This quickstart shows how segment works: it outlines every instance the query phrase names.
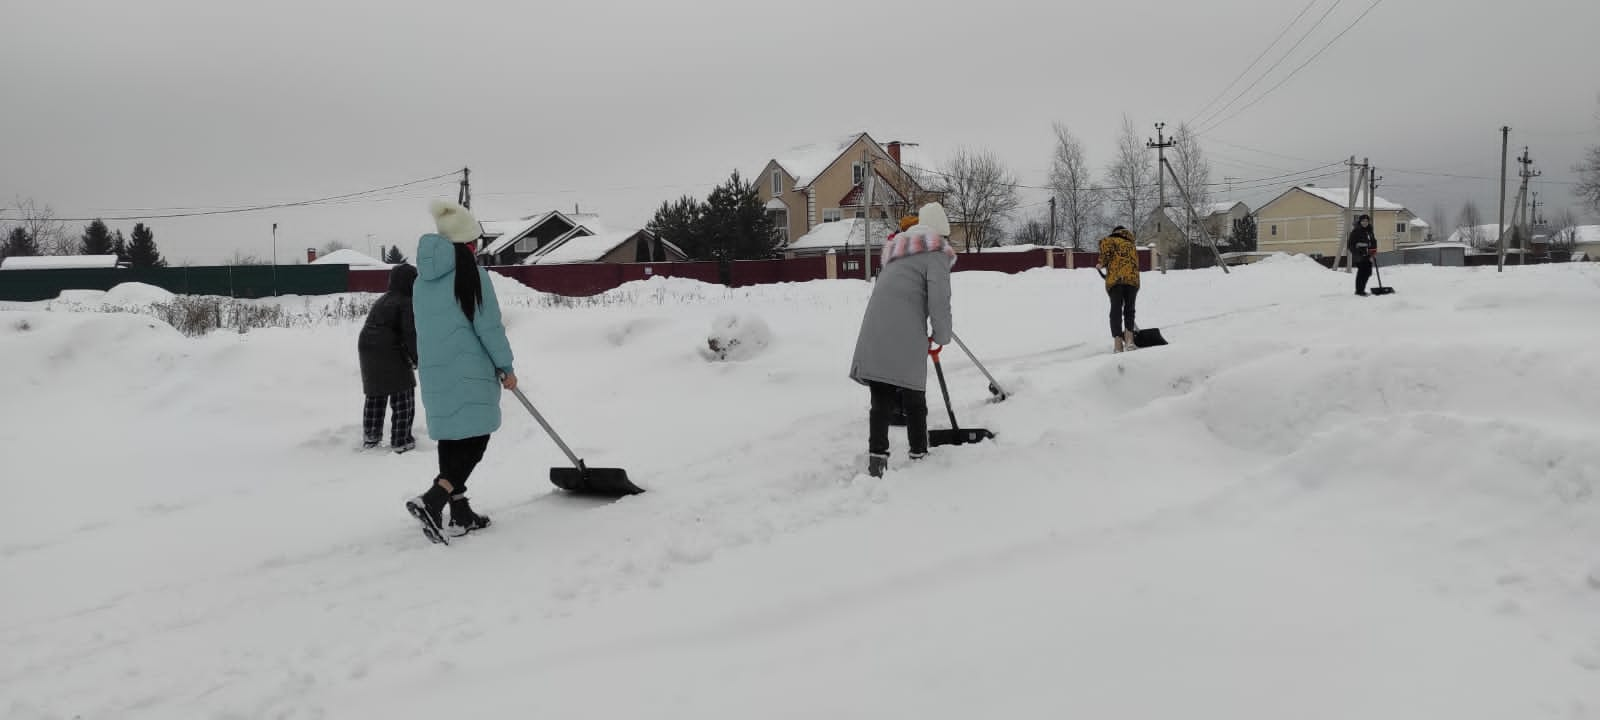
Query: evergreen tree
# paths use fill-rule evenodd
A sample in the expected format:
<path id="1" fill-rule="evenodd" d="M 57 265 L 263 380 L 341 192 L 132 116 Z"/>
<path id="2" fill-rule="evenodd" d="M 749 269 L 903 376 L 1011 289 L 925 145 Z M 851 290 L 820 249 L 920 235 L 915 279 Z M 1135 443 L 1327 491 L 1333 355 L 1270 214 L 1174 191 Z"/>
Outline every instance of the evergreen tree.
<path id="1" fill-rule="evenodd" d="M 168 264 L 162 257 L 153 238 L 153 233 L 150 228 L 142 223 L 137 223 L 133 229 L 128 250 L 130 265 L 135 268 L 145 268 L 164 267 Z"/>
<path id="2" fill-rule="evenodd" d="M 103 221 L 96 219 L 86 226 L 81 238 L 79 249 L 79 253 L 83 255 L 105 255 L 114 253 L 114 238 L 110 230 Z"/>
<path id="3" fill-rule="evenodd" d="M 400 264 L 407 263 L 408 260 L 403 253 L 399 250 L 398 246 L 390 246 L 384 255 L 383 261 L 390 264 Z"/>
<path id="4" fill-rule="evenodd" d="M 112 244 L 112 252 L 118 256 L 118 263 L 128 263 L 130 259 L 127 242 L 120 229 L 115 232 Z"/>
<path id="5" fill-rule="evenodd" d="M 36 240 L 24 227 L 13 227 L 2 248 L 0 254 L 6 257 L 17 256 L 38 256 L 40 251 Z"/>
<path id="6" fill-rule="evenodd" d="M 706 213 L 706 207 L 697 199 L 686 195 L 675 201 L 664 201 L 646 228 L 660 240 L 669 242 L 682 249 L 689 258 L 695 260 L 703 260 L 712 258 L 706 243 L 703 223 Z"/>
<path id="7" fill-rule="evenodd" d="M 1252 252 L 1257 251 L 1258 227 L 1256 219 L 1253 215 L 1248 215 L 1233 221 L 1232 246 L 1235 251 Z"/>
<path id="8" fill-rule="evenodd" d="M 767 259 L 775 256 L 777 239 L 774 224 L 759 199 L 759 192 L 755 183 L 745 181 L 735 170 L 726 182 L 714 189 L 708 197 L 705 207 L 703 240 L 709 253 L 717 259 Z"/>

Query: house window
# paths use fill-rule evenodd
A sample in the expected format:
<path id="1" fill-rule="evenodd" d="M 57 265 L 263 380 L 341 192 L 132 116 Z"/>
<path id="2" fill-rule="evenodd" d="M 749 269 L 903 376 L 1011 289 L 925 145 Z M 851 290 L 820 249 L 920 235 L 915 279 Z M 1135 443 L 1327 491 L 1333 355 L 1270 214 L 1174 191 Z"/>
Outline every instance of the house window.
<path id="1" fill-rule="evenodd" d="M 842 211 L 839 209 L 828 209 L 822 211 L 822 222 L 837 222 L 842 220 Z"/>
<path id="2" fill-rule="evenodd" d="M 1396 234 L 1405 234 L 1407 231 L 1407 223 L 1397 223 L 1396 230 Z"/>
<path id="3" fill-rule="evenodd" d="M 853 217 L 857 219 L 861 219 L 866 217 L 865 211 L 859 210 L 854 210 L 853 213 Z"/>
<path id="4" fill-rule="evenodd" d="M 1278 236 L 1278 226 L 1274 224 L 1270 226 L 1270 236 Z"/>
<path id="5" fill-rule="evenodd" d="M 862 184 L 865 178 L 865 166 L 861 163 L 857 162 L 852 165 L 852 172 L 853 184 L 858 186 Z"/>
<path id="6" fill-rule="evenodd" d="M 771 175 L 771 194 L 775 197 L 782 195 L 782 171 L 774 169 Z"/>

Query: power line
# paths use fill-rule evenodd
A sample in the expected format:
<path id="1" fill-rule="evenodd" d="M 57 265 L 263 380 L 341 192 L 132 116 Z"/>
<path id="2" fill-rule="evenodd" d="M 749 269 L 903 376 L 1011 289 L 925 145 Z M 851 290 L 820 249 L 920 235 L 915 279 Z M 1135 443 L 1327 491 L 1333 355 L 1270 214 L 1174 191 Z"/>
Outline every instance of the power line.
<path id="1" fill-rule="evenodd" d="M 52 218 L 53 220 L 63 222 L 91 222 L 95 220 L 116 221 L 170 219 L 176 218 L 233 214 L 283 208 L 325 204 L 329 204 L 338 201 L 409 187 L 450 177 L 462 171 L 453 171 L 435 176 L 357 192 L 347 193 L 309 200 L 209 210 L 165 214 L 83 218 Z M 21 218 L 0 218 L 10 220 L 17 220 Z"/>
<path id="2" fill-rule="evenodd" d="M 1268 76 L 1280 65 L 1314 32 L 1344 0 L 1335 0 L 1323 14 L 1300 37 L 1296 42 L 1254 81 L 1247 87 L 1236 95 L 1227 104 L 1210 114 L 1203 120 L 1202 124 L 1211 122 L 1211 120 L 1225 112 Z"/>
<path id="3" fill-rule="evenodd" d="M 1296 176 L 1305 175 L 1338 165 L 1342 165 L 1344 161 L 1336 161 L 1312 168 L 1278 175 L 1256 178 L 1250 178 L 1228 182 L 1206 182 L 1204 187 L 1221 187 L 1231 185 L 1240 190 L 1237 186 L 1266 182 L 1268 186 L 1276 184 L 1269 181 L 1288 179 Z M 1003 186 L 1021 189 L 1049 191 L 1053 192 L 1055 188 L 1049 186 L 1031 185 L 1016 183 L 996 183 Z M 954 175 L 945 172 L 909 165 L 904 166 L 916 171 L 938 176 L 948 179 L 955 179 Z M 1089 191 L 1129 190 L 1134 188 L 1129 186 L 1111 185 L 1101 185 L 1084 188 Z M 1296 183 L 1302 180 L 1317 179 L 1308 177 L 1295 180 Z"/>
<path id="4" fill-rule="evenodd" d="M 1314 54 L 1302 63 L 1276 84 L 1263 93 L 1254 100 L 1222 120 L 1211 123 L 1206 129 L 1199 132 L 1207 132 L 1218 127 L 1259 103 L 1277 89 L 1294 77 L 1303 69 L 1318 58 L 1376 8 L 1384 0 L 1374 0 L 1369 6 L 1348 25 L 1326 43 Z"/>
<path id="5" fill-rule="evenodd" d="M 1208 110 L 1241 80 L 1287 33 L 1315 4 L 1318 0 L 1310 0 L 1291 21 L 1288 25 L 1284 27 L 1267 47 L 1219 93 L 1206 104 L 1188 120 L 1188 125 Z"/>

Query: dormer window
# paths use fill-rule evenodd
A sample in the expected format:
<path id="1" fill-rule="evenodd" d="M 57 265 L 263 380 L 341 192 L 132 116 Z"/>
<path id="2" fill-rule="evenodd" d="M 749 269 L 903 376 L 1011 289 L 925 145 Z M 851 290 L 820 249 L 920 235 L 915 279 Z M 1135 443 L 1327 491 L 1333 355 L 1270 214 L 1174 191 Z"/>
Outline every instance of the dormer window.
<path id="1" fill-rule="evenodd" d="M 865 164 L 858 162 L 852 164 L 852 172 L 853 184 L 859 186 L 865 181 Z"/>
<path id="2" fill-rule="evenodd" d="M 782 171 L 774 169 L 771 174 L 771 194 L 775 197 L 782 195 L 783 190 L 782 175 Z"/>

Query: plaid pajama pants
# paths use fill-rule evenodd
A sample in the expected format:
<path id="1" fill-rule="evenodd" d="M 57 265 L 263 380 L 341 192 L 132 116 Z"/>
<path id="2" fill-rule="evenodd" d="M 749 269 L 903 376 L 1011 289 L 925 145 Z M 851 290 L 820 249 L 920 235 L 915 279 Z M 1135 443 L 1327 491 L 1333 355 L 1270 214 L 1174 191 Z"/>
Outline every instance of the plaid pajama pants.
<path id="1" fill-rule="evenodd" d="M 366 396 L 363 414 L 364 439 L 370 443 L 381 442 L 386 403 L 392 408 L 391 434 L 391 446 L 398 448 L 415 441 L 412 431 L 415 414 L 415 388 L 385 396 Z"/>

